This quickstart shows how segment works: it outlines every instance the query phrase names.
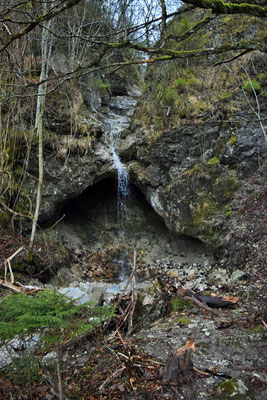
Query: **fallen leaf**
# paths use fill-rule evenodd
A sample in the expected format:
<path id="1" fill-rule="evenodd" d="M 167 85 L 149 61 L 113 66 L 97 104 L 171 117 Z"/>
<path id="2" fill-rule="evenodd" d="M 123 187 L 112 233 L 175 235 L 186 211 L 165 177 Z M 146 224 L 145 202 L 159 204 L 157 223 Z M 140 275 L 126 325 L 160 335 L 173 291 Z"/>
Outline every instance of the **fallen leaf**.
<path id="1" fill-rule="evenodd" d="M 238 297 L 229 296 L 225 296 L 224 298 L 223 296 L 223 300 L 229 301 L 235 304 L 236 303 L 238 302 L 240 298 Z"/>

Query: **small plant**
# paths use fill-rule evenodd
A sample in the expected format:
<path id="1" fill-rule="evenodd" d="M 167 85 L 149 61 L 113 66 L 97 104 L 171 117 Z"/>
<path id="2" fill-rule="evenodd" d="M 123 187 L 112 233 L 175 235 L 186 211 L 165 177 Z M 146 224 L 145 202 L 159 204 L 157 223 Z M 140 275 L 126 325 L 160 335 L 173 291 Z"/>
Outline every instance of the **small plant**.
<path id="1" fill-rule="evenodd" d="M 22 355 L 18 357 L 14 357 L 12 365 L 7 368 L 7 372 L 8 372 L 12 381 L 15 385 L 24 385 L 28 382 L 43 382 L 44 378 L 42 374 L 40 374 L 40 364 L 38 359 L 35 354 L 31 351 L 27 351 Z"/>
<path id="2" fill-rule="evenodd" d="M 230 146 L 232 146 L 236 143 L 237 139 L 236 135 L 234 134 L 232 134 L 229 141 Z"/>
<path id="3" fill-rule="evenodd" d="M 186 87 L 188 84 L 188 82 L 186 78 L 182 77 L 174 81 L 174 87 L 179 91 L 177 92 L 182 93 L 184 90 L 185 92 Z"/>
<path id="4" fill-rule="evenodd" d="M 105 89 L 110 88 L 110 83 L 105 83 L 101 80 L 103 79 L 96 79 L 96 84 L 99 89 Z"/>
<path id="5" fill-rule="evenodd" d="M 253 89 L 256 90 L 260 90 L 260 83 L 254 79 L 250 79 L 252 80 L 247 80 L 243 86 L 243 89 L 247 91 L 252 91 Z"/>
<path id="6" fill-rule="evenodd" d="M 225 101 L 230 99 L 231 97 L 231 93 L 226 91 L 222 91 L 222 92 L 219 97 L 221 99 L 219 100 Z"/>
<path id="7" fill-rule="evenodd" d="M 0 327 L 0 340 L 3 344 L 7 343 L 15 337 L 24 338 L 28 335 L 36 332 L 40 332 L 40 338 L 48 345 L 54 344 L 56 347 L 57 361 L 56 359 L 58 381 L 59 399 L 63 400 L 63 390 L 61 374 L 62 352 L 62 343 L 66 338 L 70 339 L 86 332 L 99 325 L 103 320 L 112 316 L 114 312 L 113 307 L 104 306 L 102 307 L 89 307 L 89 303 L 81 305 L 76 305 L 75 301 L 62 294 L 55 291 L 46 289 L 45 291 L 39 292 L 34 296 L 27 295 L 23 293 L 7 296 L 0 300 L 0 312 L 1 316 Z"/>
<path id="8" fill-rule="evenodd" d="M 212 158 L 208 160 L 207 165 L 209 165 L 220 164 L 220 160 L 216 157 L 212 157 Z"/>
<path id="9" fill-rule="evenodd" d="M 175 89 L 171 88 L 167 87 L 169 88 L 166 88 L 164 92 L 165 98 L 168 103 L 169 104 L 173 104 L 177 98 L 178 97 L 177 92 Z"/>

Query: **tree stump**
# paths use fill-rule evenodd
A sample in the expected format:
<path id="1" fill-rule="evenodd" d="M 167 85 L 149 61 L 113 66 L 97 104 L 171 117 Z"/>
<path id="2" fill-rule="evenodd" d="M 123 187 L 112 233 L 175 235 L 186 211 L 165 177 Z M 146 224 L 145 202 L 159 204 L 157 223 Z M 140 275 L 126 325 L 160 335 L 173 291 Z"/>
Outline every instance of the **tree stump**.
<path id="1" fill-rule="evenodd" d="M 194 339 L 190 339 L 183 347 L 179 348 L 169 355 L 166 361 L 165 366 L 161 369 L 160 373 L 160 377 L 161 377 L 164 383 L 177 382 L 179 375 L 183 374 L 186 375 L 192 371 L 193 367 L 193 353 L 195 350 Z"/>

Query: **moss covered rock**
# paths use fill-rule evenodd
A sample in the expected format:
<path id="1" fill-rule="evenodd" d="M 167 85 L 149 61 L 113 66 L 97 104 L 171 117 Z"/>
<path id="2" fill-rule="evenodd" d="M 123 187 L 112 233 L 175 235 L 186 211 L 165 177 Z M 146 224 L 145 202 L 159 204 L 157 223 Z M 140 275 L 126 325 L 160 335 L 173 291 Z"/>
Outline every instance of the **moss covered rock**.
<path id="1" fill-rule="evenodd" d="M 238 400 L 254 400 L 255 398 L 243 381 L 239 379 L 235 378 L 232 378 L 234 379 L 227 380 L 222 383 L 217 387 L 216 392 L 217 397 L 215 397 L 219 400 L 225 400 L 229 399 Z"/>

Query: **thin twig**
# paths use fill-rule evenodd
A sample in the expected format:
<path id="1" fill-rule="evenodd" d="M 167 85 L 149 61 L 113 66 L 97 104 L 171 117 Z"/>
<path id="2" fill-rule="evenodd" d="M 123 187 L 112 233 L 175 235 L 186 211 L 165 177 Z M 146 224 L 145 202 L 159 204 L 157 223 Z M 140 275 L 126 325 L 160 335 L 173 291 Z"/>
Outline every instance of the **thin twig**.
<path id="1" fill-rule="evenodd" d="M 122 291 L 114 305 L 115 308 L 117 308 L 129 284 L 133 278 L 136 270 L 136 250 L 134 250 L 134 261 L 133 268 L 132 272 L 127 281 Z M 115 337 L 118 332 L 120 328 L 127 319 L 131 310 L 131 307 L 132 303 L 130 303 L 124 312 L 124 317 L 122 321 L 120 323 L 116 330 L 110 338 L 111 341 L 114 337 Z M 110 318 L 106 326 L 108 326 L 111 319 Z"/>
<path id="2" fill-rule="evenodd" d="M 124 366 L 118 369 L 112 374 L 110 378 L 106 379 L 104 383 L 99 387 L 99 391 L 101 392 L 102 391 L 108 386 L 112 383 L 112 381 L 121 375 L 121 373 L 127 368 Z"/>

